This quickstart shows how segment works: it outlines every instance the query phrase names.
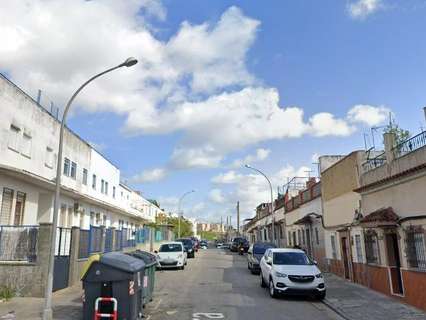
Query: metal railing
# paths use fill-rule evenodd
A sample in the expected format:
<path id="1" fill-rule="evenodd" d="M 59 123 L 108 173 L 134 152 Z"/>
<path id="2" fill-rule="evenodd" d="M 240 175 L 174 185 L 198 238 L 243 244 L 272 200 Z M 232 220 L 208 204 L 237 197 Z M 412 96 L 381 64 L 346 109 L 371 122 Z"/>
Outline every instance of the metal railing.
<path id="1" fill-rule="evenodd" d="M 376 158 L 369 159 L 364 163 L 362 164 L 363 172 L 367 172 L 372 170 L 385 164 L 386 163 L 386 159 L 385 152 L 384 152 L 374 157 Z"/>
<path id="2" fill-rule="evenodd" d="M 104 239 L 104 227 L 98 227 L 90 225 L 89 242 L 89 254 L 94 253 L 101 252 Z"/>
<path id="3" fill-rule="evenodd" d="M 405 238 L 407 260 L 410 268 L 416 268 L 421 270 L 426 271 L 426 251 L 425 234 L 423 228 L 418 228 L 412 227 L 406 230 L 406 240 Z"/>
<path id="4" fill-rule="evenodd" d="M 90 230 L 88 230 L 80 229 L 79 243 L 79 247 L 78 258 L 81 259 L 88 258 L 89 256 L 89 244 Z"/>
<path id="5" fill-rule="evenodd" d="M 401 143 L 393 148 L 393 150 L 395 158 L 397 158 L 401 157 L 422 147 L 426 146 L 426 131 L 424 131 L 419 134 Z"/>
<path id="6" fill-rule="evenodd" d="M 35 262 L 37 257 L 37 250 L 38 226 L 0 226 L 0 261 L 20 261 Z"/>

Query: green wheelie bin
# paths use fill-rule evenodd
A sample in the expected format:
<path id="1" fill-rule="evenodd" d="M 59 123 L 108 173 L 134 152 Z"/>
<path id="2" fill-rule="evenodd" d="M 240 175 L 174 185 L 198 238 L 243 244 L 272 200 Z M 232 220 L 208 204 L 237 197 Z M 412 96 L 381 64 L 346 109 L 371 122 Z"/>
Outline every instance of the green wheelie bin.
<path id="1" fill-rule="evenodd" d="M 142 260 L 145 264 L 145 269 L 143 281 L 143 305 L 145 305 L 153 300 L 153 296 L 155 281 L 155 274 L 157 262 L 157 256 L 149 252 L 140 250 L 136 250 L 128 253 L 130 255 L 134 257 Z"/>

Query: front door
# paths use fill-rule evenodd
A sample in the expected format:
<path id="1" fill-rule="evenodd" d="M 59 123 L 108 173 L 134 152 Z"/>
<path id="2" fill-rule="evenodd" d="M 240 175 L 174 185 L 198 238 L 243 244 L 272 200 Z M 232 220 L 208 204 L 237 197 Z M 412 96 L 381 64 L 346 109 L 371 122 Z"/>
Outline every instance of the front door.
<path id="1" fill-rule="evenodd" d="M 342 250 L 344 269 L 344 274 L 346 279 L 350 279 L 349 263 L 348 252 L 347 237 L 343 237 L 341 238 L 342 246 Z"/>
<path id="2" fill-rule="evenodd" d="M 392 286 L 392 293 L 397 294 L 403 295 L 403 286 L 401 272 L 401 264 L 400 253 L 397 234 L 392 232 L 386 235 L 387 252 L 389 269 L 390 271 L 390 278 Z"/>
<path id="3" fill-rule="evenodd" d="M 306 244 L 308 256 L 315 258 L 313 256 L 311 245 L 311 241 L 310 230 L 308 229 L 306 229 Z"/>

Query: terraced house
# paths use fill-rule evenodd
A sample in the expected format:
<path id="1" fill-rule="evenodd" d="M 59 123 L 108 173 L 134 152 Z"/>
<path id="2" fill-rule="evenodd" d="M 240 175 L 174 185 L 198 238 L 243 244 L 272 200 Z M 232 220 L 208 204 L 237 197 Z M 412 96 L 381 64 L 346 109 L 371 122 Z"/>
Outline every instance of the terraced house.
<path id="1" fill-rule="evenodd" d="M 358 277 L 360 283 L 426 310 L 426 192 L 426 130 L 417 135 L 397 145 L 394 134 L 384 134 L 385 152 L 363 163 L 360 186 L 356 191 L 361 195 L 361 215 L 358 223 L 363 227 L 365 247 L 365 258 Z"/>
<path id="2" fill-rule="evenodd" d="M 19 294 L 41 296 L 46 275 L 49 246 L 49 238 L 53 213 L 54 183 L 56 172 L 57 153 L 60 124 L 56 117 L 2 75 L 0 81 L 0 257 L 0 282 L 13 286 L 18 286 Z M 143 229 L 143 225 L 155 221 L 156 215 L 163 213 L 161 209 L 142 197 L 140 193 L 133 190 L 121 181 L 120 169 L 68 128 L 65 132 L 60 214 L 55 263 L 55 289 L 63 288 L 77 279 L 79 262 L 74 269 L 72 256 L 77 259 L 84 259 L 94 252 L 117 250 L 135 245 L 137 241 L 147 236 L 148 231 Z"/>

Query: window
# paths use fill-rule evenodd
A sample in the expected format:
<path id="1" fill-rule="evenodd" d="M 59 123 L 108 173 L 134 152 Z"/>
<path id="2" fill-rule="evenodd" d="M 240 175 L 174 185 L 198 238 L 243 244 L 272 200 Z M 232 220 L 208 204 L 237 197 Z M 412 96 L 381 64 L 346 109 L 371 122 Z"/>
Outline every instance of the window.
<path id="1" fill-rule="evenodd" d="M 302 242 L 304 246 L 305 244 L 305 229 L 303 229 L 302 232 Z"/>
<path id="2" fill-rule="evenodd" d="M 426 270 L 426 250 L 425 235 L 423 227 L 412 226 L 406 230 L 406 242 L 407 262 L 411 268 L 417 268 L 422 270 Z"/>
<path id="3" fill-rule="evenodd" d="M 288 235 L 288 246 L 289 246 L 293 245 L 291 243 L 291 233 L 289 230 Z"/>
<path id="4" fill-rule="evenodd" d="M 298 238 L 296 239 L 298 239 L 298 243 L 296 244 L 300 245 L 301 243 L 301 233 L 300 228 L 298 231 L 297 229 L 297 234 Z"/>
<path id="5" fill-rule="evenodd" d="M 337 259 L 336 242 L 335 235 L 331 235 L 330 238 L 331 242 L 332 256 L 333 259 Z"/>
<path id="6" fill-rule="evenodd" d="M 113 197 L 115 200 L 116 192 L 116 188 L 117 187 L 113 186 Z"/>
<path id="7" fill-rule="evenodd" d="M 96 176 L 97 175 L 93 174 L 92 179 L 92 187 L 95 191 L 96 189 Z"/>
<path id="8" fill-rule="evenodd" d="M 90 225 L 94 225 L 95 221 L 95 214 L 92 210 L 90 213 Z"/>
<path id="9" fill-rule="evenodd" d="M 96 214 L 96 218 L 95 223 L 96 225 L 100 225 L 101 223 L 101 219 L 100 221 L 101 217 L 99 212 L 97 213 Z"/>
<path id="10" fill-rule="evenodd" d="M 316 243 L 317 245 L 321 244 L 319 242 L 319 234 L 317 226 L 315 229 L 315 233 Z"/>
<path id="11" fill-rule="evenodd" d="M 377 234 L 375 231 L 367 231 L 365 235 L 365 249 L 366 259 L 367 263 L 378 264 L 380 263 L 379 252 Z"/>
<path id="12" fill-rule="evenodd" d="M 0 225 L 8 225 L 10 224 L 10 220 L 12 209 L 12 207 L 14 192 L 13 190 L 8 188 L 4 188 L 3 191 L 1 208 L 0 215 Z"/>
<path id="13" fill-rule="evenodd" d="M 19 152 L 20 136 L 20 128 L 12 124 L 10 127 L 9 136 L 8 147 L 13 150 Z"/>
<path id="14" fill-rule="evenodd" d="M 24 214 L 25 206 L 26 194 L 22 192 L 17 192 L 17 194 L 15 206 L 14 225 L 22 225 L 23 223 Z"/>
<path id="15" fill-rule="evenodd" d="M 31 157 L 32 137 L 27 133 L 24 133 L 23 136 L 22 145 L 22 149 L 21 154 L 29 158 L 31 158 Z"/>
<path id="16" fill-rule="evenodd" d="M 102 178 L 101 180 L 101 193 L 104 194 L 105 190 L 105 182 Z"/>
<path id="17" fill-rule="evenodd" d="M 102 224 L 104 226 L 106 226 L 107 218 L 107 216 L 105 215 L 103 215 Z"/>
<path id="18" fill-rule="evenodd" d="M 54 160 L 53 149 L 49 147 L 46 147 L 46 157 L 45 166 L 49 168 L 53 168 L 54 164 Z"/>
<path id="19" fill-rule="evenodd" d="M 83 170 L 83 174 L 82 181 L 83 185 L 87 185 L 88 175 L 88 170 L 84 168 Z"/>
<path id="20" fill-rule="evenodd" d="M 71 165 L 70 176 L 74 179 L 76 179 L 77 165 L 75 162 L 72 162 Z"/>
<path id="21" fill-rule="evenodd" d="M 63 173 L 65 176 L 69 176 L 70 174 L 70 160 L 67 158 L 64 159 L 64 164 Z"/>
<path id="22" fill-rule="evenodd" d="M 359 263 L 363 263 L 362 247 L 361 244 L 361 236 L 359 235 L 355 235 L 355 243 L 357 258 L 357 262 Z"/>
<path id="23" fill-rule="evenodd" d="M 105 195 L 108 195 L 108 182 L 105 181 Z"/>

